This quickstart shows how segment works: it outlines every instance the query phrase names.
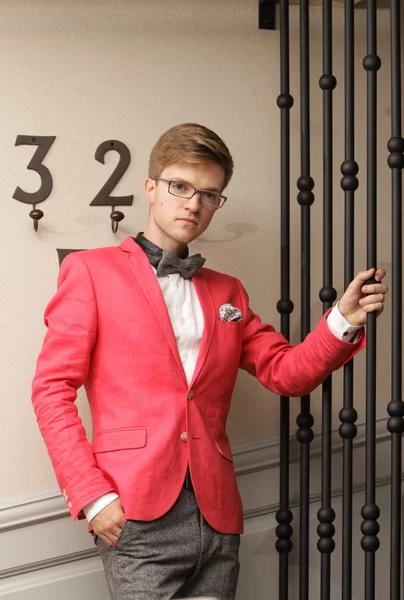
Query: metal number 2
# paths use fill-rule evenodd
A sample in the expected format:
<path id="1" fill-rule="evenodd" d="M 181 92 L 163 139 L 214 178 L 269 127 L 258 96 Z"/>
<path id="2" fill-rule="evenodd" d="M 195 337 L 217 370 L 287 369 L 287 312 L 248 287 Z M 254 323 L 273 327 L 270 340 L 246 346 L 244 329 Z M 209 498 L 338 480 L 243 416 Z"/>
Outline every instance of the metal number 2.
<path id="1" fill-rule="evenodd" d="M 130 163 L 130 154 L 129 150 L 125 144 L 116 140 L 109 140 L 100 144 L 96 150 L 95 155 L 95 159 L 103 164 L 105 155 L 109 150 L 115 150 L 119 155 L 119 162 L 111 175 L 92 201 L 89 206 L 112 206 L 112 211 L 110 216 L 112 221 L 112 229 L 115 234 L 118 228 L 118 224 L 124 217 L 123 213 L 115 210 L 115 206 L 119 205 L 124 206 L 130 206 L 133 202 L 133 195 L 121 196 L 111 196 L 110 194 L 125 173 Z"/>
<path id="2" fill-rule="evenodd" d="M 27 167 L 29 169 L 37 172 L 41 179 L 41 184 L 39 190 L 33 193 L 26 192 L 19 187 L 16 188 L 12 198 L 24 203 L 33 205 L 33 209 L 30 213 L 31 218 L 33 218 L 35 231 L 38 229 L 38 220 L 43 217 L 43 212 L 35 208 L 36 204 L 43 202 L 51 194 L 53 183 L 51 174 L 46 166 L 41 164 L 57 136 L 40 136 L 18 135 L 16 139 L 15 146 L 24 145 L 37 145 L 38 147 Z"/>

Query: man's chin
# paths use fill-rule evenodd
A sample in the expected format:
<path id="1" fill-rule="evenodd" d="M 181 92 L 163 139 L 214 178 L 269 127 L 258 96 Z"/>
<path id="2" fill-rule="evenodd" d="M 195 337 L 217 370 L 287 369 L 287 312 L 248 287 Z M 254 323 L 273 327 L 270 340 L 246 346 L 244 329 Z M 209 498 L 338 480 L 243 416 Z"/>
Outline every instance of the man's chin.
<path id="1" fill-rule="evenodd" d="M 198 237 L 199 233 L 194 235 L 190 232 L 176 232 L 171 235 L 171 237 L 176 243 L 187 245 L 191 243 Z"/>
<path id="2" fill-rule="evenodd" d="M 175 242 L 179 245 L 183 246 L 183 247 L 187 246 L 193 242 L 196 238 L 197 237 L 187 237 L 189 238 L 175 239 Z"/>

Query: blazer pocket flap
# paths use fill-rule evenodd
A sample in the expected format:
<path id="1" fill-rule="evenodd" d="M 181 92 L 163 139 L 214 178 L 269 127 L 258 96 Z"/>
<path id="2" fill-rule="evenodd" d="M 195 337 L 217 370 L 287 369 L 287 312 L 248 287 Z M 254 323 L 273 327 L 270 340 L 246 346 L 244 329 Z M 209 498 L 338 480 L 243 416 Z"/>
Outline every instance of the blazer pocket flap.
<path id="1" fill-rule="evenodd" d="M 112 430 L 97 434 L 93 440 L 92 447 L 94 453 L 98 453 L 119 450 L 141 448 L 146 445 L 146 428 L 129 428 L 127 429 L 122 429 Z"/>
<path id="2" fill-rule="evenodd" d="M 219 439 L 216 438 L 215 441 L 217 447 L 221 455 L 226 459 L 232 462 L 233 462 L 233 458 L 229 442 Z"/>

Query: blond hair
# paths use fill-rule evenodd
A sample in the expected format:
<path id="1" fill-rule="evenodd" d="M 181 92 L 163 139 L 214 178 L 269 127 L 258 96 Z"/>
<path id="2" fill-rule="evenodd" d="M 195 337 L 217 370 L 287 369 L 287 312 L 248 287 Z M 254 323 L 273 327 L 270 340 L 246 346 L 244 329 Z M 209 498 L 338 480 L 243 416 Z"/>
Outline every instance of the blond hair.
<path id="1" fill-rule="evenodd" d="M 190 123 L 175 125 L 163 133 L 158 140 L 152 150 L 149 161 L 149 178 L 159 177 L 165 168 L 170 165 L 179 162 L 197 163 L 206 162 L 212 162 L 218 164 L 223 168 L 225 174 L 223 190 L 228 185 L 233 173 L 233 159 L 227 147 L 221 138 L 213 131 L 201 125 Z"/>

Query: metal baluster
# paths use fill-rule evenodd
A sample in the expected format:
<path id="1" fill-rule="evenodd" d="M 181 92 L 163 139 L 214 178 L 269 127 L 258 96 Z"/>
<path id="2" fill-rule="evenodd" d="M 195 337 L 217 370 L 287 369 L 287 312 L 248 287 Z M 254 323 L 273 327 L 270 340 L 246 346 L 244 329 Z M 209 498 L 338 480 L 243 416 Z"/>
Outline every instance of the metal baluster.
<path id="1" fill-rule="evenodd" d="M 300 59 L 301 83 L 300 87 L 301 107 L 300 111 L 301 125 L 301 175 L 297 183 L 299 191 L 297 198 L 298 202 L 301 207 L 301 340 L 305 338 L 310 331 L 310 229 L 311 221 L 310 208 L 314 201 L 314 182 L 310 174 L 310 73 L 309 0 L 300 0 Z M 312 429 L 314 422 L 310 409 L 310 394 L 301 398 L 300 413 L 296 420 L 298 428 L 296 435 L 297 439 L 300 444 L 300 508 L 299 537 L 300 542 L 299 555 L 299 600 L 309 600 L 309 536 L 310 476 L 310 444 L 314 437 Z"/>
<path id="2" fill-rule="evenodd" d="M 355 153 L 355 94 L 354 15 L 354 0 L 345 0 L 345 159 L 341 166 L 341 187 L 344 191 L 345 200 L 344 281 L 346 288 L 354 277 L 354 198 L 358 185 L 358 177 L 359 168 L 354 159 Z M 354 372 L 352 359 L 344 366 L 343 407 L 339 415 L 341 423 L 339 430 L 340 435 L 343 440 L 343 505 L 342 528 L 342 571 L 341 578 L 342 600 L 352 600 L 352 517 L 353 495 L 353 440 L 357 434 L 357 428 L 355 424 L 357 417 L 357 413 L 353 405 L 353 388 Z"/>
<path id="3" fill-rule="evenodd" d="M 288 0 L 280 0 L 280 50 L 281 72 L 281 93 L 278 97 L 277 104 L 281 111 L 281 298 L 276 305 L 281 317 L 281 331 L 288 340 L 290 335 L 290 315 L 293 310 L 293 304 L 290 298 L 290 110 L 293 105 L 293 99 L 290 93 L 289 27 L 289 9 Z M 289 435 L 290 401 L 288 397 L 280 397 L 280 507 L 276 514 L 276 519 L 278 523 L 276 530 L 277 537 L 276 548 L 279 554 L 279 600 L 287 600 L 289 596 L 288 580 L 289 572 L 289 554 L 292 548 L 292 528 L 291 524 L 293 516 L 289 508 Z"/>
<path id="4" fill-rule="evenodd" d="M 391 512 L 390 535 L 390 600 L 401 600 L 401 536 L 402 532 L 401 501 L 402 487 L 401 483 L 402 461 L 402 440 L 404 408 L 402 397 L 402 284 L 402 171 L 404 164 L 404 142 L 402 134 L 401 112 L 402 108 L 401 87 L 401 44 L 400 31 L 401 25 L 400 0 L 390 0 L 391 56 L 391 137 L 388 143 L 388 149 L 391 154 L 388 158 L 388 164 L 392 171 L 392 341 L 392 378 L 391 399 L 387 408 L 389 416 L 387 427 L 391 435 Z"/>
<path id="5" fill-rule="evenodd" d="M 363 537 L 361 541 L 362 548 L 365 552 L 365 600 L 375 600 L 375 553 L 379 546 L 379 540 L 377 536 L 379 529 L 378 519 L 381 513 L 376 503 L 375 485 L 376 481 L 376 314 L 369 314 L 367 321 L 366 380 L 366 458 L 365 503 L 361 513 L 364 520 L 361 526 Z M 367 73 L 367 268 L 376 267 L 377 261 L 377 72 L 382 64 L 377 54 L 377 21 L 376 0 L 368 0 L 367 7 L 367 55 L 363 61 L 363 66 Z"/>
<path id="6" fill-rule="evenodd" d="M 333 203 L 333 149 L 332 140 L 333 128 L 332 124 L 333 114 L 333 91 L 336 86 L 336 79 L 332 73 L 332 0 L 323 0 L 323 73 L 318 84 L 323 91 L 323 240 L 323 285 L 319 295 L 325 312 L 331 307 L 336 298 L 336 291 L 332 286 L 333 270 L 332 266 L 333 250 L 333 217 L 332 213 Z M 320 523 L 317 530 L 320 538 L 317 545 L 321 555 L 321 572 L 320 595 L 321 600 L 330 600 L 331 554 L 335 548 L 334 536 L 335 530 L 333 523 L 335 519 L 335 513 L 331 506 L 332 426 L 332 379 L 330 375 L 323 384 L 322 389 L 322 468 L 321 507 L 318 513 L 318 519 Z"/>

